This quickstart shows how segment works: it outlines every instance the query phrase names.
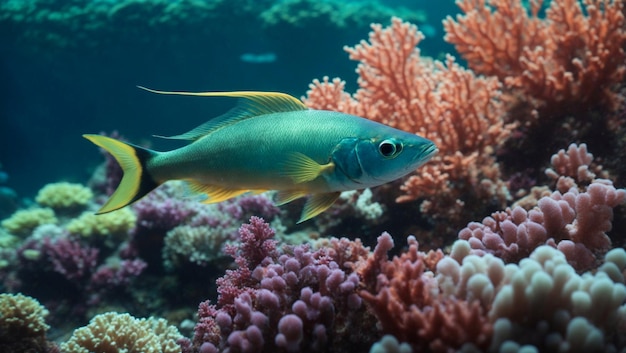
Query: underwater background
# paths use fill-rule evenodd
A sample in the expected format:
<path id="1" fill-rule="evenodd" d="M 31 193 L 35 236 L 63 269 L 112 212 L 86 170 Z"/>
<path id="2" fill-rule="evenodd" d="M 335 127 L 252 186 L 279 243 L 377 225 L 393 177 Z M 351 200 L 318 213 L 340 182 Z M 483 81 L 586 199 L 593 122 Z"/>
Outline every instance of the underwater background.
<path id="1" fill-rule="evenodd" d="M 0 157 L 5 170 L 11 170 L 11 186 L 22 195 L 34 195 L 33 185 L 43 185 L 51 179 L 83 180 L 94 165 L 94 152 L 80 136 L 85 133 L 119 130 L 130 140 L 148 139 L 152 134 L 171 135 L 184 131 L 224 112 L 232 106 L 232 100 L 199 100 L 161 99 L 140 90 L 136 86 L 176 90 L 243 90 L 280 91 L 299 97 L 304 94 L 312 78 L 325 76 L 346 78 L 355 89 L 355 64 L 347 59 L 342 46 L 356 43 L 367 36 L 370 22 L 387 22 L 391 15 L 406 12 L 406 18 L 416 23 L 426 23 L 426 4 L 414 2 L 400 11 L 388 6 L 383 12 L 366 2 L 338 2 L 329 6 L 297 3 L 276 4 L 272 1 L 59 1 L 2 1 L 2 125 L 0 129 L 3 146 Z M 432 26 L 438 34 L 427 41 L 429 55 L 435 56 L 447 48 L 442 40 L 440 20 L 455 8 L 451 2 L 432 10 Z M 55 151 L 57 158 L 37 150 Z M 170 144 L 154 147 L 170 149 Z M 269 55 L 271 60 L 263 60 L 263 55 Z"/>
<path id="2" fill-rule="evenodd" d="M 0 0 L 0 323 L 0 352 L 513 352 L 620 352 L 626 350 L 626 224 L 624 183 L 626 35 L 623 0 L 485 1 L 171 0 Z M 82 133 L 103 134 L 165 152 L 183 144 L 152 136 L 180 134 L 234 107 L 234 99 L 161 96 L 138 89 L 138 85 L 167 91 L 279 91 L 301 98 L 308 107 L 354 114 L 429 138 L 437 144 L 440 153 L 430 162 L 403 179 L 369 190 L 346 192 L 327 212 L 298 225 L 301 200 L 277 208 L 270 193 L 243 196 L 208 206 L 187 198 L 180 183 L 168 183 L 133 205 L 107 215 L 94 215 L 119 183 L 121 172 L 115 161 L 82 138 Z"/>

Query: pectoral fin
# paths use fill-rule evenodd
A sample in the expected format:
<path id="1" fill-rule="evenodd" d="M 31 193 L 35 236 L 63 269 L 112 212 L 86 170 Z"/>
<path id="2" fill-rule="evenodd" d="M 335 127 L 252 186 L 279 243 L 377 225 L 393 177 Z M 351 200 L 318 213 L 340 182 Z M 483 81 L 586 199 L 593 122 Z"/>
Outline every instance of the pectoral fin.
<path id="1" fill-rule="evenodd" d="M 325 193 L 315 194 L 310 197 L 307 201 L 305 205 L 300 218 L 298 224 L 307 220 L 321 213 L 330 207 L 339 197 L 341 193 L 339 192 L 334 192 L 330 193 Z"/>
<path id="2" fill-rule="evenodd" d="M 235 189 L 212 185 L 203 184 L 195 181 L 188 181 L 188 186 L 190 191 L 194 193 L 206 194 L 207 199 L 201 202 L 208 204 L 221 202 L 240 195 L 245 193 L 249 190 L 241 189 Z"/>
<path id="3" fill-rule="evenodd" d="M 320 164 L 304 154 L 295 151 L 294 153 L 290 154 L 284 163 L 284 167 L 283 174 L 291 178 L 295 184 L 298 184 L 310 181 L 316 179 L 321 174 L 326 171 L 332 171 L 334 168 L 334 164 L 332 161 L 326 164 Z"/>

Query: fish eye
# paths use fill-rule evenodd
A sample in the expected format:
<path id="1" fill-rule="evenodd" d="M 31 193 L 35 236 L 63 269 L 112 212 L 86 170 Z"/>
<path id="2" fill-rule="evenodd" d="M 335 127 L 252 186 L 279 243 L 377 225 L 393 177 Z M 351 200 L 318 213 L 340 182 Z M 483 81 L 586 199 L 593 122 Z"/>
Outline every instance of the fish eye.
<path id="1" fill-rule="evenodd" d="M 399 154 L 402 150 L 402 144 L 392 140 L 388 139 L 386 139 L 381 142 L 378 147 L 379 153 L 384 157 L 389 158 L 393 158 Z"/>

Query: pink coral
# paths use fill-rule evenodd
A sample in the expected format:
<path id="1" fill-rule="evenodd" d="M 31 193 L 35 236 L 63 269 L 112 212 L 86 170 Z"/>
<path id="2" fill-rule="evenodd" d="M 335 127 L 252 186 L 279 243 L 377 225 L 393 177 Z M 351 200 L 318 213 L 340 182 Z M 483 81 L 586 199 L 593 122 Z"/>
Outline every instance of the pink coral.
<path id="1" fill-rule="evenodd" d="M 611 242 L 606 233 L 611 229 L 614 208 L 626 201 L 626 190 L 616 190 L 609 181 L 595 181 L 583 193 L 574 188 L 564 194 L 556 192 L 539 200 L 537 208 L 527 211 L 519 207 L 496 213 L 484 219 L 481 223 L 473 222 L 459 232 L 459 238 L 468 240 L 476 254 L 492 253 L 507 262 L 516 262 L 526 257 L 538 246 L 548 244 L 557 247 L 565 253 L 568 260 L 579 272 L 596 266 L 598 262 L 610 248 Z"/>
<path id="2" fill-rule="evenodd" d="M 358 61 L 359 88 L 353 97 L 343 91 L 344 83 L 336 78 L 331 82 L 326 78 L 321 82 L 317 80 L 311 84 L 305 103 L 312 108 L 337 110 L 358 115 L 424 136 L 435 142 L 440 152 L 435 158 L 408 179 L 402 188 L 403 194 L 397 200 L 405 202 L 429 197 L 430 202 L 422 204 L 422 210 L 430 214 L 458 220 L 466 209 L 473 208 L 468 203 L 477 199 L 493 199 L 502 205 L 507 197 L 506 189 L 499 179 L 499 172 L 494 160 L 494 149 L 504 142 L 513 126 L 504 123 L 505 109 L 500 99 L 501 93 L 498 79 L 479 77 L 458 65 L 450 55 L 444 62 L 434 61 L 421 57 L 417 46 L 423 38 L 417 27 L 394 17 L 390 26 L 372 25 L 369 42 L 363 41 L 358 46 L 345 48 L 351 59 Z"/>
<path id="3" fill-rule="evenodd" d="M 568 192 L 569 188 L 587 185 L 598 176 L 604 178 L 608 178 L 608 173 L 602 170 L 601 166 L 592 165 L 594 158 L 592 154 L 587 151 L 587 145 L 583 143 L 579 145 L 572 143 L 567 150 L 561 149 L 551 157 L 551 168 L 546 169 L 545 174 L 550 178 L 556 181 L 556 189 L 562 193 Z"/>
<path id="4" fill-rule="evenodd" d="M 427 254 L 418 251 L 418 243 L 410 238 L 408 251 L 390 260 L 386 256 L 382 257 L 384 251 L 389 249 L 393 244 L 388 234 L 383 234 L 379 238 L 372 260 L 361 272 L 365 288 L 360 294 L 369 305 L 380 322 L 384 333 L 392 334 L 402 342 L 410 343 L 415 351 L 445 352 L 460 348 L 464 344 L 473 344 L 477 347 L 485 348 L 491 339 L 491 326 L 487 314 L 478 301 L 469 302 L 464 300 L 444 297 L 440 292 L 436 281 L 432 273 L 426 271 Z M 375 283 L 369 283 L 373 278 L 373 273 L 377 273 Z"/>
<path id="5" fill-rule="evenodd" d="M 473 222 L 459 232 L 459 238 L 467 240 L 477 254 L 492 253 L 507 262 L 516 262 L 528 256 L 537 247 L 544 244 L 550 244 L 564 251 L 569 262 L 579 271 L 586 270 L 597 265 L 596 259 L 601 259 L 610 248 L 611 242 L 606 232 L 610 230 L 613 216 L 613 208 L 626 200 L 626 191 L 615 189 L 612 184 L 598 181 L 591 184 L 585 192 L 580 193 L 574 188 L 564 194 L 557 192 L 540 199 L 537 208 L 527 211 L 519 206 L 502 212 L 498 212 L 484 219 L 482 223 Z"/>
<path id="6" fill-rule="evenodd" d="M 561 150 L 551 158 L 553 168 L 547 169 L 546 174 L 556 180 L 557 191 L 539 199 L 536 207 L 528 212 L 519 206 L 508 208 L 503 212 L 497 212 L 486 218 L 481 223 L 473 222 L 459 232 L 459 238 L 468 240 L 476 254 L 492 253 L 507 262 L 516 262 L 528 256 L 538 246 L 548 244 L 558 248 L 565 253 L 569 263 L 580 272 L 595 267 L 611 247 L 611 241 L 606 233 L 612 229 L 613 209 L 626 201 L 626 190 L 616 189 L 610 181 L 605 179 L 593 179 L 597 173 L 605 174 L 600 168 L 595 168 L 596 174 L 590 171 L 593 158 L 584 145 L 571 144 L 567 152 Z"/>
<path id="7" fill-rule="evenodd" d="M 611 90 L 622 81 L 626 67 L 623 46 L 626 36 L 622 1 L 602 0 L 556 0 L 551 2 L 544 19 L 538 16 L 543 1 L 530 1 L 531 9 L 529 14 L 519 0 L 464 0 L 456 2 L 464 13 L 455 19 L 448 17 L 443 23 L 447 33 L 445 39 L 456 47 L 472 69 L 481 74 L 498 76 L 508 87 L 520 90 L 536 107 L 549 107 L 552 111 L 563 110 L 574 111 L 588 105 L 615 108 L 620 98 Z"/>

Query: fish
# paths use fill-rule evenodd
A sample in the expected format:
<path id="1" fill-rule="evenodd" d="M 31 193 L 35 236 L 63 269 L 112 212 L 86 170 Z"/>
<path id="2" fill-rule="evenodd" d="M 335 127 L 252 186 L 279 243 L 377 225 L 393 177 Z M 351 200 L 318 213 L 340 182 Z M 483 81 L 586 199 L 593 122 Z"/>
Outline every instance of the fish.
<path id="1" fill-rule="evenodd" d="M 300 100 L 285 93 L 252 91 L 206 92 L 162 91 L 138 86 L 142 89 L 156 94 L 210 97 L 239 97 L 239 104 L 228 112 L 180 135 L 155 137 L 190 141 L 188 145 L 169 151 L 159 152 L 102 135 L 86 134 L 82 136 L 110 153 L 121 166 L 123 173 L 119 186 L 96 214 L 103 214 L 122 208 L 139 200 L 160 185 L 170 180 L 183 180 L 192 193 L 205 195 L 204 203 L 217 203 L 248 192 L 257 193 L 275 190 L 274 202 L 279 206 L 303 197 L 308 197 L 298 222 L 303 222 L 325 211 L 336 201 L 342 192 L 379 186 L 407 175 L 429 160 L 437 151 L 436 145 L 429 139 L 357 116 L 334 111 L 310 109 Z"/>

